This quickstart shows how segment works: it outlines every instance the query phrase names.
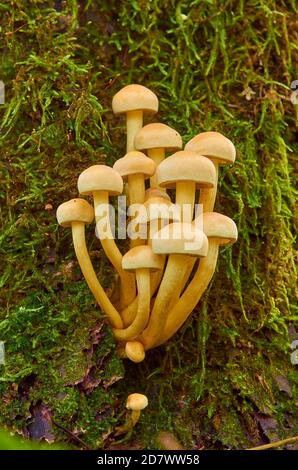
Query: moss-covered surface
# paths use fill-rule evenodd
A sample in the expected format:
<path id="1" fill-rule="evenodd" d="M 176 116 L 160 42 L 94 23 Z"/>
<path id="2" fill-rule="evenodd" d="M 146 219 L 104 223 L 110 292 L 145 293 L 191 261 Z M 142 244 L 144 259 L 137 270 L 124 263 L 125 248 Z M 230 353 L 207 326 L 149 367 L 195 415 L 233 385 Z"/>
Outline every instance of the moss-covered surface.
<path id="1" fill-rule="evenodd" d="M 18 1 L 0 1 L 0 77 L 6 84 L 6 104 L 0 105 L 1 127 L 1 156 L 0 339 L 6 344 L 6 366 L 0 366 L 0 425 L 28 436 L 43 437 L 79 447 L 101 448 L 112 445 L 114 426 L 124 421 L 123 410 L 128 392 L 139 391 L 148 394 L 150 405 L 126 445 L 157 448 L 156 437 L 159 430 L 171 430 L 187 448 L 239 448 L 297 434 L 297 368 L 290 363 L 290 343 L 295 337 L 295 277 L 292 217 L 295 195 L 291 182 L 291 170 L 297 156 L 295 137 L 298 110 L 290 101 L 290 83 L 297 78 L 297 19 L 294 1 L 156 1 Z M 213 282 L 193 316 L 176 336 L 166 345 L 148 353 L 145 363 L 140 366 L 124 363 L 116 358 L 111 331 L 103 321 L 76 264 L 69 231 L 56 227 L 55 210 L 60 203 L 76 195 L 76 180 L 81 170 L 96 162 L 111 163 L 124 153 L 124 122 L 111 114 L 111 97 L 124 85 L 134 81 L 153 88 L 160 98 L 160 119 L 176 128 L 183 136 L 184 142 L 202 130 L 218 130 L 232 139 L 238 149 L 237 161 L 233 167 L 221 170 L 216 209 L 232 217 L 239 227 L 239 242 L 231 248 L 223 249 Z M 96 268 L 107 289 L 113 284 L 113 277 L 90 227 L 88 241 Z"/>

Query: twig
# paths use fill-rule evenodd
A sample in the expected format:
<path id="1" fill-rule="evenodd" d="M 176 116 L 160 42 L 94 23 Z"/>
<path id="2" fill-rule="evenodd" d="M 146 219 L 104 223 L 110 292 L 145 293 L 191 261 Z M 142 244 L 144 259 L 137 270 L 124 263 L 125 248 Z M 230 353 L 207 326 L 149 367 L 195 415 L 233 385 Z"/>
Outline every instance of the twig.
<path id="1" fill-rule="evenodd" d="M 52 421 L 54 425 L 64 432 L 70 436 L 84 447 L 85 450 L 90 450 L 90 448 L 88 445 L 72 432 L 69 430 L 65 428 L 56 422 L 54 421 Z"/>
<path id="2" fill-rule="evenodd" d="M 246 449 L 247 450 L 265 450 L 267 449 L 281 446 L 285 444 L 292 443 L 298 441 L 298 436 L 293 437 L 282 440 L 273 442 L 269 444 L 263 445 L 257 447 Z"/>

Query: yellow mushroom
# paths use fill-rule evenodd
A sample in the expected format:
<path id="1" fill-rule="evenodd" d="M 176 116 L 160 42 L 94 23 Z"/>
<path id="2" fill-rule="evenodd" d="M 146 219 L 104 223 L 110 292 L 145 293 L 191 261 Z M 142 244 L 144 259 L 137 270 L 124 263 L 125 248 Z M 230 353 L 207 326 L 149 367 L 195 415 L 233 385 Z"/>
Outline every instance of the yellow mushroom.
<path id="1" fill-rule="evenodd" d="M 209 284 L 211 280 L 215 270 L 218 256 L 219 246 L 224 245 L 231 244 L 237 241 L 238 234 L 236 225 L 233 220 L 226 216 L 215 212 L 207 212 L 202 215 L 204 231 L 208 238 L 209 246 L 207 257 L 201 259 L 197 270 L 193 278 L 179 300 L 169 313 L 163 335 L 156 346 L 165 342 L 176 333 L 191 313 L 199 301 Z"/>
<path id="2" fill-rule="evenodd" d="M 141 412 L 144 409 L 148 406 L 148 399 L 145 395 L 137 393 L 133 393 L 128 396 L 126 404 L 126 408 L 131 411 L 131 413 L 127 420 L 125 424 L 117 427 L 116 430 L 116 435 L 124 434 L 130 432 L 137 423 L 139 421 Z"/>
<path id="3" fill-rule="evenodd" d="M 145 199 L 145 180 L 155 173 L 155 163 L 143 153 L 135 151 L 132 151 L 127 153 L 124 157 L 116 161 L 113 167 L 115 171 L 117 171 L 124 181 L 128 181 L 128 189 L 129 203 L 130 205 L 137 204 L 143 204 Z M 131 243 L 130 244 L 131 248 L 144 244 L 144 241 L 141 237 L 142 233 L 137 233 L 132 234 L 136 237 L 131 239 Z M 137 228 L 138 224 L 136 224 Z"/>
<path id="4" fill-rule="evenodd" d="M 197 135 L 186 144 L 185 150 L 195 152 L 200 155 L 208 157 L 214 164 L 216 172 L 216 178 L 214 188 L 202 188 L 200 195 L 199 203 L 203 205 L 203 212 L 209 212 L 213 211 L 217 192 L 218 170 L 218 165 L 233 164 L 236 157 L 236 151 L 232 142 L 220 133 L 216 132 L 204 132 Z"/>
<path id="5" fill-rule="evenodd" d="M 129 201 L 130 205 L 135 204 L 143 204 L 145 199 L 145 180 L 155 173 L 155 163 L 143 153 L 136 151 L 132 151 L 127 153 L 124 157 L 116 161 L 113 167 L 116 172 L 122 177 L 124 181 L 128 181 L 128 187 Z"/>
<path id="6" fill-rule="evenodd" d="M 128 341 L 125 346 L 125 354 L 127 358 L 136 363 L 142 362 L 144 360 L 145 356 L 145 352 L 144 347 L 142 343 L 138 341 Z"/>
<path id="7" fill-rule="evenodd" d="M 114 329 L 114 334 L 117 341 L 125 341 L 132 340 L 140 334 L 146 326 L 148 322 L 150 313 L 150 301 L 151 297 L 150 288 L 150 273 L 162 269 L 162 256 L 155 254 L 149 246 L 144 245 L 130 249 L 123 257 L 122 263 L 123 269 L 131 272 L 135 272 L 137 281 L 138 301 L 137 313 L 131 325 L 124 329 Z"/>
<path id="8" fill-rule="evenodd" d="M 153 123 L 145 126 L 139 131 L 135 137 L 134 144 L 136 149 L 145 151 L 146 149 L 148 155 L 155 163 L 156 167 L 164 160 L 166 151 L 177 150 L 182 149 L 182 139 L 178 132 L 166 125 L 161 123 Z M 150 179 L 150 184 L 151 188 L 155 188 L 159 186 L 155 174 Z"/>
<path id="9" fill-rule="evenodd" d="M 78 179 L 78 189 L 81 195 L 92 195 L 94 199 L 95 216 L 97 231 L 97 235 L 100 239 L 103 248 L 107 257 L 118 273 L 121 280 L 120 296 L 122 308 L 130 304 L 136 295 L 135 280 L 133 275 L 124 271 L 122 267 L 122 256 L 115 242 L 112 231 L 109 214 L 109 195 L 113 196 L 121 194 L 123 190 L 123 181 L 120 175 L 113 169 L 104 165 L 93 165 L 81 173 Z M 101 225 L 104 221 L 104 235 Z"/>
<path id="10" fill-rule="evenodd" d="M 165 254 L 169 254 L 169 256 L 165 272 L 156 297 L 148 325 L 139 339 L 144 344 L 145 349 L 149 349 L 159 342 L 163 335 L 165 326 L 167 319 L 168 308 L 174 292 L 179 289 L 188 265 L 188 256 L 203 257 L 207 255 L 208 247 L 208 241 L 206 235 L 191 224 L 187 223 L 172 223 L 162 228 L 152 239 L 152 248 L 154 253 Z"/>
<path id="11" fill-rule="evenodd" d="M 181 210 L 181 221 L 190 223 L 193 219 L 193 214 L 195 199 L 196 189 L 209 188 L 213 187 L 216 179 L 215 168 L 212 162 L 207 158 L 199 155 L 194 152 L 186 151 L 179 151 L 165 159 L 156 169 L 156 174 L 158 185 L 163 188 L 176 189 L 176 203 Z"/>
<path id="12" fill-rule="evenodd" d="M 158 98 L 151 90 L 141 85 L 135 84 L 131 84 L 120 90 L 113 98 L 112 103 L 112 107 L 114 114 L 126 114 L 127 136 L 127 152 L 135 150 L 134 143 L 135 136 L 142 127 L 143 125 L 143 113 L 155 114 L 158 110 Z"/>
<path id="13" fill-rule="evenodd" d="M 193 218 L 196 190 L 200 188 L 201 192 L 205 188 L 212 188 L 216 181 L 216 174 L 214 165 L 209 159 L 194 152 L 184 150 L 175 153 L 164 160 L 156 169 L 156 175 L 159 186 L 170 189 L 176 188 L 176 204 L 181 212 L 181 221 L 186 222 L 191 222 Z M 170 307 L 176 303 L 191 273 L 197 258 L 192 258 L 188 260 L 188 265 L 184 275 L 184 279 L 175 290 L 171 299 Z"/>
<path id="14" fill-rule="evenodd" d="M 92 265 L 86 245 L 85 236 L 85 224 L 93 222 L 94 216 L 94 211 L 88 202 L 80 198 L 73 199 L 62 204 L 58 207 L 56 216 L 59 224 L 64 227 L 71 227 L 74 247 L 77 258 L 83 274 L 88 285 L 95 298 L 100 306 L 106 314 L 112 326 L 116 328 L 122 328 L 122 321 L 120 315 L 111 303 L 98 280 Z"/>

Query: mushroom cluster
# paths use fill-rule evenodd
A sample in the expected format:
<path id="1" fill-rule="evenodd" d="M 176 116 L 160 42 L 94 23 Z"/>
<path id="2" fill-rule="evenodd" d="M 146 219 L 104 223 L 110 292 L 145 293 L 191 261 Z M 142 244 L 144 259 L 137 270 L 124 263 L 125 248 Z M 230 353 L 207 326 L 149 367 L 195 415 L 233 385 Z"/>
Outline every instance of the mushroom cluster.
<path id="1" fill-rule="evenodd" d="M 113 329 L 120 356 L 138 363 L 145 359 L 145 350 L 157 347 L 173 336 L 195 308 L 213 276 L 220 246 L 234 243 L 237 239 L 237 227 L 229 217 L 213 211 L 216 196 L 219 165 L 232 164 L 236 155 L 235 148 L 231 141 L 218 132 L 202 132 L 189 141 L 182 151 L 182 138 L 177 131 L 162 123 L 147 124 L 143 127 L 143 114 L 155 114 L 158 110 L 158 100 L 155 94 L 144 86 L 133 84 L 122 88 L 113 98 L 112 107 L 115 114 L 125 114 L 127 131 L 127 153 L 114 164 L 113 168 L 105 165 L 92 165 L 80 174 L 78 180 L 79 195 L 93 197 L 93 207 L 81 196 L 61 204 L 57 210 L 57 222 L 64 227 L 71 227 L 75 252 L 84 277 L 99 306 L 105 313 Z M 95 218 L 96 234 L 107 258 L 116 271 L 119 279 L 119 295 L 113 303 L 100 284 L 88 252 L 85 239 L 85 225 L 91 223 Z M 112 199 L 122 194 L 126 196 L 125 232 L 130 237 L 130 250 L 123 255 L 116 244 L 113 225 L 111 221 Z"/>

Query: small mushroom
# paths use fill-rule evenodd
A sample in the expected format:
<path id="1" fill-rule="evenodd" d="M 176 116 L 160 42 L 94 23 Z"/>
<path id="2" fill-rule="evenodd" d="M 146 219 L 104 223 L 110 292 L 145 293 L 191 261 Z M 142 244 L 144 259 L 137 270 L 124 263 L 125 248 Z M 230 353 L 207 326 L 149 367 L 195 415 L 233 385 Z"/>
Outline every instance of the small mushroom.
<path id="1" fill-rule="evenodd" d="M 130 432 L 140 419 L 141 411 L 148 406 L 148 399 L 145 395 L 137 393 L 133 393 L 128 396 L 126 404 L 126 408 L 131 411 L 131 413 L 125 424 L 117 427 L 116 430 L 116 435 L 124 434 Z"/>
<path id="2" fill-rule="evenodd" d="M 145 358 L 145 354 L 144 347 L 142 343 L 138 341 L 128 341 L 125 346 L 125 353 L 127 358 L 136 363 L 142 362 Z"/>
<path id="3" fill-rule="evenodd" d="M 135 282 L 134 278 L 131 274 L 124 271 L 122 267 L 122 256 L 114 240 L 109 217 L 109 196 L 120 195 L 123 190 L 123 181 L 121 177 L 116 171 L 109 167 L 104 165 L 93 165 L 81 173 L 78 179 L 78 189 L 80 194 L 85 195 L 92 195 L 94 199 L 95 216 L 97 228 L 97 232 L 106 255 L 120 276 L 121 282 L 121 302 L 124 307 L 132 302 L 136 294 Z M 105 219 L 105 237 L 101 236 L 101 232 L 98 228 L 102 220 L 102 216 L 99 215 L 98 210 L 99 206 L 106 215 Z"/>
<path id="4" fill-rule="evenodd" d="M 215 270 L 218 256 L 219 246 L 236 243 L 238 235 L 237 228 L 233 220 L 226 216 L 215 212 L 207 212 L 200 216 L 203 220 L 204 233 L 208 236 L 209 246 L 207 257 L 201 259 L 196 273 L 179 300 L 169 313 L 162 339 L 156 345 L 162 344 L 175 334 L 177 330 L 181 327 L 196 306 L 209 284 Z"/>
<path id="5" fill-rule="evenodd" d="M 141 412 L 144 409 L 148 406 L 148 399 L 145 395 L 137 393 L 133 393 L 135 394 L 130 394 L 127 399 L 126 406 L 127 409 L 132 411 L 131 415 L 131 419 L 132 427 L 136 425 L 136 424 L 139 420 Z"/>
<path id="6" fill-rule="evenodd" d="M 136 317 L 132 323 L 126 329 L 114 329 L 115 338 L 119 341 L 125 341 L 132 340 L 140 334 L 146 326 L 148 322 L 150 313 L 150 301 L 151 297 L 150 284 L 150 273 L 162 269 L 163 265 L 162 260 L 162 256 L 155 254 L 149 246 L 144 245 L 130 249 L 123 257 L 122 263 L 123 269 L 131 272 L 135 272 L 136 276 L 138 296 L 138 305 Z"/>
<path id="7" fill-rule="evenodd" d="M 167 320 L 167 312 L 172 296 L 176 289 L 179 290 L 185 274 L 188 264 L 188 256 L 203 257 L 207 255 L 208 247 L 208 241 L 205 234 L 190 223 L 172 223 L 162 228 L 152 239 L 152 248 L 155 253 L 170 255 L 167 264 L 154 304 L 148 325 L 139 339 L 144 344 L 145 349 L 149 349 L 159 342 L 163 335 L 164 327 Z"/>
<path id="8" fill-rule="evenodd" d="M 152 159 L 157 167 L 165 158 L 165 152 L 170 150 L 175 151 L 182 148 L 182 139 L 178 132 L 166 125 L 161 123 L 153 123 L 145 126 L 138 132 L 135 138 L 135 148 L 138 150 L 147 150 L 148 157 Z M 150 186 L 154 188 L 158 187 L 156 175 L 153 175 L 150 179 Z"/>
<path id="9" fill-rule="evenodd" d="M 142 152 L 134 151 L 129 151 L 124 157 L 117 160 L 112 168 L 122 177 L 124 181 L 128 181 L 129 204 L 143 204 L 145 199 L 145 185 L 144 181 L 155 173 L 155 165 L 153 161 Z"/>
<path id="10" fill-rule="evenodd" d="M 214 164 L 216 171 L 216 178 L 214 187 L 209 189 L 205 188 L 202 189 L 199 202 L 203 205 L 203 212 L 209 212 L 213 211 L 217 192 L 218 170 L 218 165 L 233 164 L 236 157 L 236 151 L 232 142 L 220 133 L 216 132 L 204 132 L 197 135 L 186 144 L 185 150 L 196 152 L 198 154 L 208 157 Z"/>
<path id="11" fill-rule="evenodd" d="M 114 114 L 126 114 L 127 136 L 127 152 L 135 150 L 134 143 L 135 136 L 142 127 L 143 125 L 143 113 L 155 114 L 158 110 L 158 97 L 150 90 L 142 85 L 132 84 L 121 89 L 113 98 L 112 103 L 112 107 Z"/>
<path id="12" fill-rule="evenodd" d="M 124 157 L 116 161 L 113 167 L 115 171 L 119 173 L 124 181 L 128 180 L 128 192 L 130 205 L 137 204 L 143 204 L 145 199 L 145 180 L 154 174 L 155 170 L 155 163 L 143 153 L 135 151 L 132 151 L 127 153 Z M 140 238 L 131 238 L 131 247 L 133 247 L 144 244 L 144 240 Z"/>
<path id="13" fill-rule="evenodd" d="M 163 190 L 159 188 L 148 188 L 145 192 L 145 201 L 151 198 L 156 197 L 160 197 L 165 198 L 170 201 L 171 201 L 171 199 L 169 195 Z"/>
<path id="14" fill-rule="evenodd" d="M 194 152 L 186 151 L 179 151 L 165 159 L 156 169 L 156 174 L 158 185 L 162 187 L 171 189 L 176 188 L 176 203 L 181 209 L 182 217 L 181 222 L 191 222 L 193 219 L 193 214 L 196 189 L 210 188 L 214 187 L 216 177 L 215 168 L 211 160 Z"/>
<path id="15" fill-rule="evenodd" d="M 59 206 L 56 214 L 58 223 L 64 227 L 71 227 L 74 247 L 77 258 L 83 274 L 90 289 L 98 303 L 107 315 L 113 327 L 118 328 L 122 328 L 122 321 L 119 314 L 110 301 L 98 280 L 92 265 L 86 245 L 85 236 L 85 224 L 91 223 L 94 218 L 94 211 L 91 205 L 83 199 L 79 198 L 65 202 Z"/>

